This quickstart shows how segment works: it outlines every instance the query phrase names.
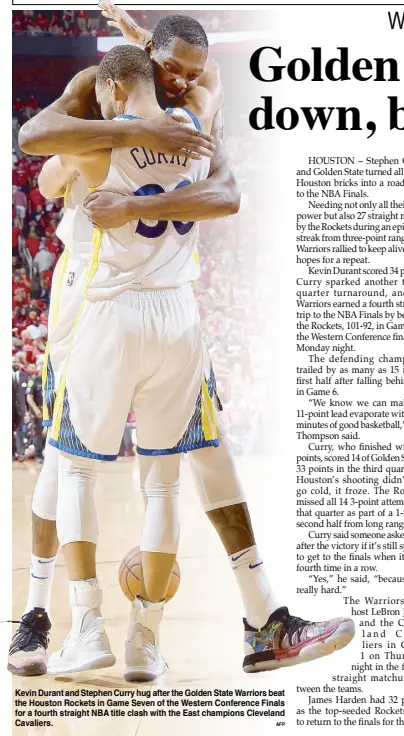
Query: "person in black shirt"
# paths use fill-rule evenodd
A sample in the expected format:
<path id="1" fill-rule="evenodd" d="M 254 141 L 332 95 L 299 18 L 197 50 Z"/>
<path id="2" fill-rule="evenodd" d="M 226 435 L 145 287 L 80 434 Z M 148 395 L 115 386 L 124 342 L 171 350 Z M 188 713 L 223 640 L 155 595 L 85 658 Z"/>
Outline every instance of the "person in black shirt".
<path id="1" fill-rule="evenodd" d="M 42 434 L 43 430 L 42 425 L 42 381 L 41 376 L 36 376 L 29 379 L 26 391 L 26 398 L 28 406 L 33 416 L 33 423 L 34 435 L 33 440 L 35 448 L 35 456 L 38 463 L 43 463 L 43 438 Z"/>
<path id="2" fill-rule="evenodd" d="M 24 461 L 25 453 L 24 430 L 24 418 L 27 410 L 26 395 L 29 380 L 29 376 L 25 371 L 21 369 L 17 360 L 13 357 L 12 386 L 12 420 L 13 434 L 15 437 L 15 447 L 16 453 L 20 462 Z"/>

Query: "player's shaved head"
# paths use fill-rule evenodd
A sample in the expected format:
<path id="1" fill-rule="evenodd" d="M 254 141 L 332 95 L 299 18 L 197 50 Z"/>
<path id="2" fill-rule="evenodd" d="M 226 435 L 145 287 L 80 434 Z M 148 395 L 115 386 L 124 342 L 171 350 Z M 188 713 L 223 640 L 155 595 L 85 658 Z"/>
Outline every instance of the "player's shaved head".
<path id="1" fill-rule="evenodd" d="M 200 23 L 195 19 L 187 15 L 173 14 L 166 16 L 159 21 L 156 26 L 153 33 L 152 39 L 155 49 L 165 48 L 170 45 L 176 40 L 180 40 L 192 46 L 196 46 L 207 51 L 208 49 L 208 39 L 205 31 Z"/>
<path id="2" fill-rule="evenodd" d="M 138 84 L 153 84 L 153 67 L 149 55 L 142 49 L 136 46 L 124 44 L 116 46 L 109 51 L 103 58 L 97 72 L 96 81 L 96 85 L 101 87 L 106 85 L 108 79 L 120 83 L 127 88 L 131 88 Z"/>

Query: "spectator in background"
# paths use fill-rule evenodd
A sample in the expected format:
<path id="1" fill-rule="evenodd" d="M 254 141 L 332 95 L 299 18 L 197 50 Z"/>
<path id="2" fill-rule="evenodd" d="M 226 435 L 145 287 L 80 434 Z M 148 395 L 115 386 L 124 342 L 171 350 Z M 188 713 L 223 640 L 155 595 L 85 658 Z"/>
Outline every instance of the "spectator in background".
<path id="1" fill-rule="evenodd" d="M 35 458 L 37 463 L 43 463 L 43 448 L 44 444 L 42 422 L 42 383 L 41 374 L 44 360 L 44 356 L 40 355 L 36 360 L 35 371 L 36 375 L 29 379 L 26 394 L 26 398 L 27 404 L 33 416 L 33 442 L 35 449 Z"/>
<path id="2" fill-rule="evenodd" d="M 95 10 L 91 10 L 90 12 L 89 10 L 88 28 L 93 34 L 97 32 L 100 26 L 100 22 L 101 18 L 99 10 L 93 11 Z"/>
<path id="3" fill-rule="evenodd" d="M 35 16 L 28 16 L 26 19 L 26 25 L 27 33 L 30 35 L 41 35 L 42 31 L 38 24 Z"/>
<path id="4" fill-rule="evenodd" d="M 63 10 L 62 13 L 62 19 L 63 27 L 66 32 L 68 30 L 73 26 L 74 22 L 74 18 L 75 14 L 73 10 Z"/>
<path id="5" fill-rule="evenodd" d="M 24 192 L 28 192 L 29 188 L 29 173 L 27 169 L 27 163 L 25 158 L 20 158 L 15 169 L 13 169 L 13 173 L 12 184 L 23 189 Z"/>
<path id="6" fill-rule="evenodd" d="M 20 123 L 23 122 L 25 114 L 25 107 L 20 97 L 16 97 L 13 103 L 13 113 Z"/>
<path id="7" fill-rule="evenodd" d="M 49 32 L 53 35 L 62 35 L 63 31 L 61 19 L 61 12 L 53 9 L 49 25 Z"/>
<path id="8" fill-rule="evenodd" d="M 39 250 L 40 243 L 40 239 L 39 235 L 37 231 L 37 225 L 35 221 L 31 221 L 29 224 L 29 230 L 25 241 L 25 245 L 31 256 L 33 260 L 37 254 Z"/>
<path id="9" fill-rule="evenodd" d="M 45 236 L 45 232 L 48 222 L 48 218 L 45 214 L 43 207 L 39 204 L 36 208 L 36 210 L 33 216 L 33 221 L 35 221 L 37 225 L 37 232 L 41 238 Z"/>
<path id="10" fill-rule="evenodd" d="M 18 271 L 13 274 L 12 289 L 13 308 L 16 306 L 23 306 L 28 305 L 30 296 L 29 291 L 24 283 L 22 282 L 21 277 Z"/>
<path id="11" fill-rule="evenodd" d="M 15 448 L 18 459 L 21 463 L 24 459 L 25 454 L 24 431 L 24 420 L 27 409 L 26 400 L 26 393 L 29 378 L 28 373 L 22 368 L 21 361 L 24 356 L 19 353 L 13 357 L 12 366 L 12 417 L 13 435 L 15 439 Z"/>
<path id="12" fill-rule="evenodd" d="M 49 26 L 49 21 L 48 17 L 44 14 L 40 12 L 36 14 L 36 24 L 40 30 L 44 33 L 48 32 Z"/>
<path id="13" fill-rule="evenodd" d="M 16 187 L 14 195 L 14 205 L 16 209 L 16 213 L 18 218 L 24 222 L 26 216 L 27 208 L 27 197 L 24 191 L 20 187 Z"/>
<path id="14" fill-rule="evenodd" d="M 32 187 L 28 195 L 28 199 L 30 207 L 30 212 L 36 212 L 39 204 L 43 210 L 45 206 L 45 199 L 40 192 L 37 179 L 35 178 L 32 183 Z"/>
<path id="15" fill-rule="evenodd" d="M 76 10 L 75 13 L 76 22 L 79 30 L 83 33 L 83 32 L 87 31 L 89 16 L 89 12 L 86 10 Z"/>
<path id="16" fill-rule="evenodd" d="M 45 245 L 45 241 L 40 241 L 39 249 L 33 260 L 33 270 L 41 276 L 42 272 L 48 271 L 52 268 L 55 262 L 55 258 L 53 254 L 48 251 Z"/>
<path id="17" fill-rule="evenodd" d="M 24 11 L 13 11 L 12 16 L 13 21 L 12 28 L 13 32 L 18 33 L 23 33 L 26 29 L 26 21 Z"/>
<path id="18" fill-rule="evenodd" d="M 25 268 L 23 267 L 19 269 L 19 273 L 21 281 L 21 282 L 26 288 L 28 293 L 30 293 L 32 284 L 30 279 Z"/>
<path id="19" fill-rule="evenodd" d="M 56 259 L 58 258 L 62 248 L 62 246 L 61 242 L 56 235 L 52 237 L 53 238 L 47 237 L 45 243 L 48 251 L 55 256 L 55 260 Z"/>
<path id="20" fill-rule="evenodd" d="M 19 337 L 24 330 L 25 330 L 29 323 L 28 308 L 26 305 L 21 307 L 17 307 L 14 309 L 13 326 L 16 330 Z"/>
<path id="21" fill-rule="evenodd" d="M 23 242 L 21 227 L 17 224 L 18 220 L 16 220 L 12 227 L 12 256 L 18 259 L 19 251 L 22 246 Z"/>
<path id="22" fill-rule="evenodd" d="M 58 199 L 46 200 L 46 204 L 45 209 L 47 215 L 52 218 L 56 218 L 56 222 L 57 224 L 59 214 L 62 208 L 62 204 L 63 200 L 59 197 Z"/>
<path id="23" fill-rule="evenodd" d="M 28 412 L 26 412 L 22 429 L 23 442 L 24 448 L 24 459 L 28 460 L 35 457 L 35 448 L 33 442 L 33 423 L 31 414 Z"/>
<path id="24" fill-rule="evenodd" d="M 33 341 L 36 340 L 40 340 L 47 337 L 47 327 L 42 324 L 40 320 L 40 314 L 35 310 L 31 310 L 29 313 L 29 317 L 30 323 L 27 327 L 25 331 L 28 338 Z"/>
<path id="25" fill-rule="evenodd" d="M 27 169 L 32 182 L 37 179 L 44 163 L 44 159 L 40 157 L 33 157 L 27 164 Z"/>
<path id="26" fill-rule="evenodd" d="M 56 214 L 52 214 L 48 223 L 45 229 L 45 233 L 46 237 L 53 239 L 55 236 L 56 231 L 58 226 L 58 219 Z"/>
<path id="27" fill-rule="evenodd" d="M 50 289 L 51 283 L 47 275 L 47 271 L 43 273 L 40 278 L 40 288 L 39 299 L 47 309 L 49 307 L 50 299 Z"/>

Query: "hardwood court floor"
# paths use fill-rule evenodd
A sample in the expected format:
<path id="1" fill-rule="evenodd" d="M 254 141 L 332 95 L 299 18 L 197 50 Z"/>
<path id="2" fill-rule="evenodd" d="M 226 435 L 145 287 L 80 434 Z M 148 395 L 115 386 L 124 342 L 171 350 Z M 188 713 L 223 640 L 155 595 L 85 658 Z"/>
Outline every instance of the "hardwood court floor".
<path id="1" fill-rule="evenodd" d="M 291 670 L 250 676 L 242 672 L 242 609 L 237 590 L 222 546 L 199 504 L 186 458 L 182 464 L 181 487 L 181 540 L 178 559 L 181 570 L 181 584 L 176 596 L 167 606 L 162 629 L 162 646 L 170 671 L 155 687 L 187 689 L 270 688 L 276 690 L 294 682 L 295 677 Z M 104 592 L 103 615 L 117 663 L 113 668 L 67 676 L 32 678 L 13 678 L 14 688 L 42 688 L 52 690 L 77 687 L 133 689 L 136 695 L 136 686 L 127 685 L 122 678 L 124 643 L 130 606 L 118 587 L 118 566 L 125 553 L 139 542 L 143 505 L 139 489 L 137 461 L 125 460 L 118 463 L 102 464 L 97 485 L 96 498 L 99 520 L 98 576 Z M 263 733 L 262 718 L 135 718 L 58 718 L 52 728 L 14 727 L 14 734 L 34 736 L 83 736 L 119 734 L 123 736 L 202 735 L 209 730 L 211 735 L 245 736 L 246 727 L 251 734 Z M 38 470 L 33 464 L 14 467 L 13 486 L 13 618 L 18 619 L 24 609 L 27 591 L 30 547 L 31 498 Z M 279 494 L 273 494 L 268 501 L 268 459 L 256 457 L 238 459 L 238 468 L 248 496 L 261 549 L 268 559 L 268 528 L 269 509 L 280 519 Z M 61 554 L 58 556 L 52 599 L 52 631 L 50 651 L 59 648 L 68 631 L 70 622 L 66 572 Z M 268 560 L 267 569 L 271 574 L 280 564 L 275 561 L 271 567 Z M 317 667 L 320 663 L 305 666 L 305 676 L 309 674 L 307 667 Z M 286 584 L 291 594 L 294 588 L 291 582 Z"/>

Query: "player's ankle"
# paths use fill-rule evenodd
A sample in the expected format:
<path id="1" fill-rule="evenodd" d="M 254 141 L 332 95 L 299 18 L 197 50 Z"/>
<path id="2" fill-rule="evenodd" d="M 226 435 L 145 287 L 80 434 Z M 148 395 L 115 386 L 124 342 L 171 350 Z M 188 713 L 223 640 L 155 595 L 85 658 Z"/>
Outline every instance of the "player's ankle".
<path id="1" fill-rule="evenodd" d="M 85 631 L 94 623 L 97 618 L 101 617 L 102 590 L 100 588 L 98 582 L 94 577 L 87 580 L 73 581 L 69 581 L 69 595 L 72 614 L 72 631 L 77 632 L 81 632 Z"/>

